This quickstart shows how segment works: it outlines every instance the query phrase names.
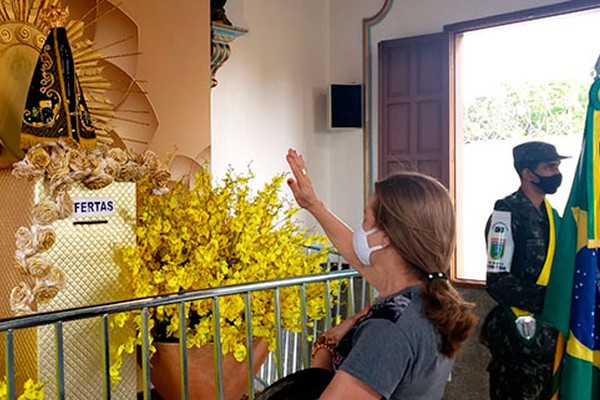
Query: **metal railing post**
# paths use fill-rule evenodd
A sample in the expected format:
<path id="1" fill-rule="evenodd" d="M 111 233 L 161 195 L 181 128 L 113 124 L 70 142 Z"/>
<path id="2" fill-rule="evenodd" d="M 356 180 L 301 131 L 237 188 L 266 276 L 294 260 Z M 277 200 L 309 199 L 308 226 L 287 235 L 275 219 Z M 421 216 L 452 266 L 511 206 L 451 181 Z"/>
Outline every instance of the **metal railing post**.
<path id="1" fill-rule="evenodd" d="M 303 368 L 308 368 L 310 363 L 310 350 L 308 344 L 308 339 L 307 330 L 308 326 L 307 317 L 306 292 L 306 285 L 307 284 L 303 283 L 300 288 L 301 292 L 301 318 L 302 322 L 301 341 L 301 346 L 302 364 Z"/>
<path id="2" fill-rule="evenodd" d="M 14 333 L 12 329 L 6 330 L 6 355 L 5 359 L 7 375 L 7 394 L 9 400 L 15 400 L 15 382 L 14 359 Z"/>
<path id="3" fill-rule="evenodd" d="M 181 395 L 183 400 L 188 400 L 188 384 L 187 345 L 187 321 L 185 307 L 185 303 L 180 301 L 179 306 L 180 330 L 180 360 L 181 382 L 182 391 Z"/>
<path id="4" fill-rule="evenodd" d="M 104 400 L 111 400 L 111 389 L 110 366 L 110 357 L 109 334 L 109 315 L 105 313 L 102 317 L 102 336 L 103 338 L 102 343 L 103 365 L 103 386 Z"/>
<path id="5" fill-rule="evenodd" d="M 245 314 L 247 342 L 248 358 L 247 356 L 248 376 L 248 400 L 254 400 L 254 371 L 253 367 L 254 363 L 253 344 L 252 312 L 251 307 L 251 301 L 250 292 L 246 292 L 245 297 Z"/>
<path id="6" fill-rule="evenodd" d="M 63 321 L 59 321 L 55 323 L 55 345 L 56 367 L 57 374 L 56 377 L 56 389 L 57 399 L 64 400 L 65 398 L 64 371 L 64 357 L 63 346 L 64 342 L 63 331 Z"/>
<path id="7" fill-rule="evenodd" d="M 282 355 L 281 336 L 282 329 L 281 328 L 281 305 L 280 292 L 279 288 L 276 288 L 274 296 L 275 306 L 275 315 L 276 343 L 276 379 L 280 379 L 282 377 L 283 367 L 284 360 Z"/>
<path id="8" fill-rule="evenodd" d="M 215 341 L 214 345 L 215 369 L 215 387 L 217 390 L 217 395 L 219 400 L 223 400 L 224 397 L 222 377 L 222 354 L 220 332 L 220 316 L 219 297 L 214 295 L 213 300 L 213 311 L 214 323 Z"/>
<path id="9" fill-rule="evenodd" d="M 151 400 L 151 377 L 149 361 L 150 356 L 149 343 L 149 310 L 147 306 L 142 309 L 142 362 L 143 384 L 143 392 L 144 400 Z"/>
<path id="10" fill-rule="evenodd" d="M 331 313 L 330 280 L 350 279 L 350 294 L 353 299 L 353 278 L 359 275 L 353 269 L 326 273 L 198 290 L 189 292 L 134 299 L 63 310 L 46 312 L 6 319 L 0 319 L 0 332 L 6 332 L 6 355 L 5 359 L 8 383 L 7 392 L 9 399 L 15 399 L 14 330 L 54 324 L 56 364 L 56 380 L 57 398 L 64 399 L 69 396 L 65 393 L 65 365 L 63 327 L 65 322 L 100 317 L 102 322 L 101 330 L 103 363 L 102 367 L 102 380 L 104 399 L 111 399 L 110 354 L 110 315 L 128 312 L 141 312 L 141 328 L 142 387 L 144 400 L 151 400 L 150 349 L 150 308 L 179 304 L 180 323 L 180 352 L 182 395 L 184 399 L 189 398 L 189 386 L 187 370 L 187 316 L 186 305 L 191 302 L 212 299 L 215 335 L 215 380 L 219 399 L 224 398 L 223 381 L 219 298 L 231 295 L 246 295 L 246 311 L 248 356 L 248 382 L 250 399 L 254 398 L 253 343 L 251 292 L 274 290 L 276 314 L 276 366 L 275 377 L 280 378 L 297 370 L 299 360 L 300 368 L 308 366 L 310 357 L 309 334 L 315 335 L 321 326 L 321 321 L 313 321 L 312 332 L 309 332 L 307 305 L 307 285 L 325 283 L 327 310 L 325 325 L 331 326 Z M 286 287 L 297 287 L 300 293 L 301 333 L 294 333 L 282 330 L 281 289 Z M 269 356 L 267 368 L 273 363 L 274 358 Z M 282 335 L 285 335 L 285 355 L 283 351 L 284 340 Z M 292 359 L 285 358 L 291 355 Z M 269 381 L 273 375 L 269 375 Z"/>

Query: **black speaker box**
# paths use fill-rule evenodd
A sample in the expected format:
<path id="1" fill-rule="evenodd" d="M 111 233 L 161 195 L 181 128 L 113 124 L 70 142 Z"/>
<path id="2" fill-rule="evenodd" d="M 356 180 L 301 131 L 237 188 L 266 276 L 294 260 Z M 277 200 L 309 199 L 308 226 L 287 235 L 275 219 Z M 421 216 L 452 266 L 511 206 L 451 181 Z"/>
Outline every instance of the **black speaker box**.
<path id="1" fill-rule="evenodd" d="M 363 127 L 363 97 L 361 84 L 331 84 L 329 88 L 328 115 L 329 129 L 350 129 Z"/>

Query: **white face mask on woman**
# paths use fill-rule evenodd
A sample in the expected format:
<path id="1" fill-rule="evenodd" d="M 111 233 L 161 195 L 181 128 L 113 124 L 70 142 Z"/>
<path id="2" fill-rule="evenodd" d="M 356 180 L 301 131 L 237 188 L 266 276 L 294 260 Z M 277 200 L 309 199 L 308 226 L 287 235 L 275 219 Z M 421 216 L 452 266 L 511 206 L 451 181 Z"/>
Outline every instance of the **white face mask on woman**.
<path id="1" fill-rule="evenodd" d="M 363 227 L 361 222 L 354 231 L 353 236 L 353 246 L 355 253 L 358 258 L 364 265 L 369 266 L 371 265 L 370 258 L 372 253 L 383 248 L 383 245 L 376 245 L 372 247 L 369 247 L 368 240 L 368 236 L 378 231 L 378 229 L 374 228 L 368 231 L 364 231 Z"/>

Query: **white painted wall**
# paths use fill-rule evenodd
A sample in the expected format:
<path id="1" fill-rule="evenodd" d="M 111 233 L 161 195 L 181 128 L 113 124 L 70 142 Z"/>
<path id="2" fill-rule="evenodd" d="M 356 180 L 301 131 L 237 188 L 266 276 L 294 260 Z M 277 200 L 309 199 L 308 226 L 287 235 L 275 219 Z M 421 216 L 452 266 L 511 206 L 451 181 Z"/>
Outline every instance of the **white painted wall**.
<path id="1" fill-rule="evenodd" d="M 326 94 L 329 83 L 362 82 L 361 26 L 363 17 L 376 13 L 383 1 L 273 0 L 229 0 L 226 6 L 227 16 L 236 25 L 249 29 L 248 34 L 233 41 L 231 59 L 217 72 L 218 86 L 212 90 L 212 169 L 215 176 L 222 176 L 230 164 L 240 171 L 250 162 L 259 182 L 266 180 L 278 172 L 288 170 L 283 156 L 289 147 L 294 147 L 305 154 L 318 192 L 328 205 L 352 224 L 362 216 L 362 130 L 330 131 L 326 130 Z"/>
<path id="2" fill-rule="evenodd" d="M 226 7 L 228 17 L 235 24 L 249 29 L 249 33 L 233 42 L 231 60 L 216 74 L 220 84 L 212 90 L 212 153 L 213 171 L 219 177 L 230 164 L 240 170 L 250 162 L 260 182 L 285 169 L 284 153 L 288 147 L 294 147 L 306 154 L 317 190 L 330 207 L 343 219 L 353 224 L 361 217 L 363 209 L 363 140 L 361 130 L 331 132 L 326 130 L 325 97 L 328 83 L 362 82 L 362 20 L 377 13 L 385 1 L 379 0 L 228 0 Z M 444 25 L 560 2 L 553 0 L 396 0 L 388 18 L 372 29 L 373 71 L 377 71 L 377 41 L 440 32 Z M 372 87 L 378 87 L 375 75 Z"/>
<path id="3" fill-rule="evenodd" d="M 385 0 L 330 0 L 330 63 L 329 67 L 331 83 L 349 83 L 354 82 L 363 83 L 362 23 L 364 18 L 369 18 L 378 13 Z M 330 131 L 330 150 L 329 154 L 330 172 L 330 184 L 332 188 L 332 194 L 328 204 L 341 218 L 352 225 L 356 224 L 362 219 L 363 211 L 364 188 L 363 181 L 364 170 L 363 165 L 363 130 L 358 130 Z"/>
<path id="4" fill-rule="evenodd" d="M 231 58 L 217 73 L 218 86 L 212 89 L 212 170 L 215 176 L 222 176 L 230 164 L 237 171 L 243 171 L 250 162 L 259 183 L 269 180 L 273 175 L 289 170 L 284 158 L 288 148 L 295 148 L 306 155 L 316 187 L 324 197 L 329 196 L 328 178 L 330 174 L 328 160 L 330 141 L 325 126 L 325 90 L 328 79 L 328 1 L 316 0 L 230 0 L 226 6 L 227 15 L 234 25 L 249 29 L 248 33 L 231 43 Z"/>

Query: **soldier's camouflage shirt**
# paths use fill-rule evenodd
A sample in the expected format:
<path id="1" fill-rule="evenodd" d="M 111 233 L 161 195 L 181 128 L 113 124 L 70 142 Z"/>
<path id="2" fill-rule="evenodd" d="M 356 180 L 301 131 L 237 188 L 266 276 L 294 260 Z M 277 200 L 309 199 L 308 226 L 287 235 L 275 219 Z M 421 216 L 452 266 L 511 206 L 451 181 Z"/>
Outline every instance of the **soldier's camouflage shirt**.
<path id="1" fill-rule="evenodd" d="M 547 325 L 539 326 L 535 337 L 528 342 L 518 334 L 515 327 L 515 316 L 509 307 L 517 307 L 535 314 L 540 313 L 543 307 L 546 288 L 536 283 L 545 262 L 549 238 L 549 221 L 544 202 L 539 212 L 520 190 L 502 199 L 497 201 L 493 210 L 510 211 L 514 249 L 510 272 L 487 273 L 487 292 L 498 304 L 486 317 L 481 330 L 481 340 L 490 349 L 493 359 L 516 367 L 520 365 L 537 366 L 550 370 L 549 363 L 553 361 L 556 343 L 556 330 Z M 560 219 L 557 213 L 553 210 L 555 228 L 557 230 Z M 486 229 L 486 239 L 490 224 L 489 220 Z"/>
<path id="2" fill-rule="evenodd" d="M 549 222 L 544 202 L 539 212 L 527 197 L 520 190 L 495 203 L 494 210 L 499 211 L 509 211 L 511 215 L 511 220 L 514 249 L 510 273 L 487 273 L 487 292 L 500 304 L 518 308 L 536 314 L 542 311 L 546 287 L 536 284 L 546 258 L 549 239 Z M 558 214 L 553 209 L 555 228 L 557 230 L 559 222 Z M 487 238 L 490 223 L 489 219 L 485 233 Z"/>

